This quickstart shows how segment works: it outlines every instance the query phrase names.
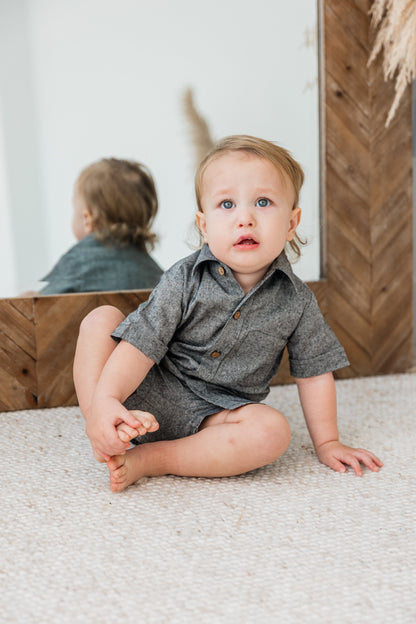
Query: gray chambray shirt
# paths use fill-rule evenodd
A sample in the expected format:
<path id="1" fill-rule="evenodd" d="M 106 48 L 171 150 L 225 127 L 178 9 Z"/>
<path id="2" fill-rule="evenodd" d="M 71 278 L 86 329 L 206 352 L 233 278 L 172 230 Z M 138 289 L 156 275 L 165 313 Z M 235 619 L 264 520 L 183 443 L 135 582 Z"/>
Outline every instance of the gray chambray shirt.
<path id="1" fill-rule="evenodd" d="M 244 397 L 250 401 L 259 402 L 267 396 L 270 382 L 279 366 L 284 348 L 288 347 L 291 374 L 295 377 L 312 377 L 347 366 L 349 362 L 342 347 L 322 316 L 314 294 L 294 273 L 284 252 L 274 261 L 261 281 L 246 295 L 228 267 L 217 260 L 205 243 L 202 249 L 179 261 L 165 273 L 147 301 L 125 319 L 112 335 L 116 339 L 123 339 L 139 349 L 163 369 L 168 369 L 198 396 L 225 409 L 233 407 L 232 396 Z"/>

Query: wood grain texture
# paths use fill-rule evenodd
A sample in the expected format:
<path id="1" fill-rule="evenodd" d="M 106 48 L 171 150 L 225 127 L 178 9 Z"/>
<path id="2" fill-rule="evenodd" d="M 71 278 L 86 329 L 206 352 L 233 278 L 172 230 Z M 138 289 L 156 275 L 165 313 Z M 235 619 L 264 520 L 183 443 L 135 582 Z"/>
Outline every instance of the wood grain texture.
<path id="1" fill-rule="evenodd" d="M 74 387 L 72 370 L 77 338 L 81 321 L 90 311 L 101 305 L 112 305 L 118 308 L 126 315 L 138 307 L 140 303 L 148 298 L 150 290 L 120 292 L 71 294 L 64 297 L 41 297 L 35 300 L 34 312 L 37 348 L 37 370 L 38 392 L 37 403 L 39 407 L 46 407 L 75 405 L 77 401 Z"/>
<path id="2" fill-rule="evenodd" d="M 370 2 L 346 0 L 328 0 L 324 5 L 325 87 L 325 139 L 326 251 L 328 320 L 346 349 L 352 367 L 339 372 L 340 376 L 365 375 L 407 371 L 412 364 L 412 129 L 410 88 L 389 128 L 385 129 L 385 120 L 394 95 L 393 84 L 384 82 L 380 62 L 368 66 L 368 58 L 374 38 L 368 13 Z"/>
<path id="3" fill-rule="evenodd" d="M 374 37 L 369 23 L 370 0 L 323 0 L 322 5 L 323 58 L 323 108 L 324 218 L 325 279 L 309 284 L 316 294 L 324 315 L 346 350 L 352 365 L 336 373 L 338 377 L 345 377 L 404 372 L 412 366 L 412 129 L 410 88 L 406 93 L 391 125 L 386 130 L 385 122 L 394 94 L 393 84 L 384 82 L 380 60 L 368 68 L 368 60 Z M 102 304 L 113 304 L 127 314 L 149 296 L 149 291 L 130 291 L 115 293 L 97 293 L 0 300 L 0 410 L 7 410 L 76 404 L 72 376 L 72 364 L 79 324 L 88 311 Z M 291 382 L 286 353 L 273 383 Z"/>
<path id="4" fill-rule="evenodd" d="M 36 341 L 34 324 L 33 303 L 32 299 L 2 299 L 0 303 L 0 411 L 24 409 L 37 406 L 36 355 Z"/>

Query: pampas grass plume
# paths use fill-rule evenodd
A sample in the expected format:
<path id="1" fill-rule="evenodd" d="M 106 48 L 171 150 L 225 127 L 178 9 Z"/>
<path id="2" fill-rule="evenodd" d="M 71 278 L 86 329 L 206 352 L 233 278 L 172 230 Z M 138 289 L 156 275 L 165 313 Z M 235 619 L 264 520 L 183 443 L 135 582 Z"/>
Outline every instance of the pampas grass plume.
<path id="1" fill-rule="evenodd" d="M 384 80 L 395 79 L 395 96 L 385 124 L 387 128 L 395 114 L 407 86 L 416 76 L 416 0 L 374 0 L 370 10 L 373 26 L 378 30 L 370 58 L 369 65 L 373 62 L 380 52 L 384 49 L 383 63 Z"/>
<path id="2" fill-rule="evenodd" d="M 192 89 L 189 88 L 184 91 L 182 100 L 184 113 L 190 128 L 196 163 L 198 164 L 208 152 L 214 144 L 208 125 L 206 121 L 196 108 Z"/>

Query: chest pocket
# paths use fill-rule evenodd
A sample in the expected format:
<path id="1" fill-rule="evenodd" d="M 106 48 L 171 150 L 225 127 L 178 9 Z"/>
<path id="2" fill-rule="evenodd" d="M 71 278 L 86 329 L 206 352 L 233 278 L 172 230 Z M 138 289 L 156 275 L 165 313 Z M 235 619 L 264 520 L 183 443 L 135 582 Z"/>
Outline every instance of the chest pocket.
<path id="1" fill-rule="evenodd" d="M 217 369 L 217 381 L 222 385 L 248 391 L 258 391 L 267 386 L 280 362 L 287 338 L 277 332 L 272 334 L 256 329 L 246 333 L 226 356 Z"/>

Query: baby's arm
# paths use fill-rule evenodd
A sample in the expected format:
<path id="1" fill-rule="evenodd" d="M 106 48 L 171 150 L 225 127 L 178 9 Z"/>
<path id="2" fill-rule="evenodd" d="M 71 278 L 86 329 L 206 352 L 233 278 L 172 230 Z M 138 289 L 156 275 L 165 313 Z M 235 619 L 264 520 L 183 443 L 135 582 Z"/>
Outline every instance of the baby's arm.
<path id="1" fill-rule="evenodd" d="M 140 430 L 156 430 L 158 426 L 156 421 L 152 415 L 140 411 L 139 419 L 122 405 L 123 401 L 137 388 L 146 376 L 154 362 L 134 346 L 122 340 L 109 358 L 102 372 L 95 391 L 90 414 L 86 420 L 86 432 L 90 440 L 95 457 L 107 461 L 111 456 L 124 453 L 129 446 L 128 441 L 120 438 L 116 429 L 119 424 L 124 423 L 129 427 L 128 432 L 132 434 L 128 439 L 140 434 Z"/>
<path id="2" fill-rule="evenodd" d="M 338 472 L 345 472 L 345 465 L 350 465 L 358 476 L 362 476 L 360 461 L 373 471 L 378 471 L 383 464 L 372 452 L 362 449 L 357 449 L 346 446 L 339 442 L 339 437 L 337 423 L 336 398 L 335 384 L 332 373 L 327 373 L 319 376 L 301 379 L 296 379 L 300 399 L 306 423 L 320 461 Z"/>

